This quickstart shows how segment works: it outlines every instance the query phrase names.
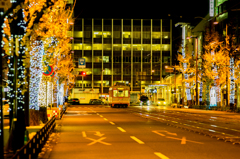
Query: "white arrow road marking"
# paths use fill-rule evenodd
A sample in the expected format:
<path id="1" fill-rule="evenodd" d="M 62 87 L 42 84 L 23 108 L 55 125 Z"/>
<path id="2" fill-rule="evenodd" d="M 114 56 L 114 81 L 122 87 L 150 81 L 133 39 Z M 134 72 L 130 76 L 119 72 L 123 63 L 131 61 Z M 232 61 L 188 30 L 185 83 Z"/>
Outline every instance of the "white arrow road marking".
<path id="1" fill-rule="evenodd" d="M 165 135 L 156 131 L 151 131 L 161 136 L 165 136 Z"/>
<path id="2" fill-rule="evenodd" d="M 177 136 L 177 134 L 176 133 L 172 133 L 165 130 L 160 130 L 160 132 L 166 132 L 167 134 Z"/>
<path id="3" fill-rule="evenodd" d="M 186 137 L 182 137 L 181 144 L 186 144 Z"/>
<path id="4" fill-rule="evenodd" d="M 82 133 L 83 137 L 87 137 L 86 134 L 85 130 L 84 132 L 83 130 Z"/>
<path id="5" fill-rule="evenodd" d="M 97 133 L 93 134 L 100 137 L 104 135 L 105 134 L 102 134 L 98 131 L 94 131 Z"/>
<path id="6" fill-rule="evenodd" d="M 177 140 L 181 140 L 181 145 L 183 143 L 184 145 L 184 141 L 186 145 L 186 141 L 194 143 L 200 144 L 204 144 L 205 143 L 195 141 L 187 140 L 186 139 L 186 137 L 184 137 L 181 139 L 182 138 L 178 138 L 170 137 L 166 136 L 166 138 L 174 139 Z"/>

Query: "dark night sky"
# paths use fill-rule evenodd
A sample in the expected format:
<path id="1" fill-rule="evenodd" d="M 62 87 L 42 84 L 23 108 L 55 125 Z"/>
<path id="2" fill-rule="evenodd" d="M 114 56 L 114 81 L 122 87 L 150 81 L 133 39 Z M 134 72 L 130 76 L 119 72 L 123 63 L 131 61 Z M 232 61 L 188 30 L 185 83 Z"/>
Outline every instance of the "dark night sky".
<path id="1" fill-rule="evenodd" d="M 171 14 L 171 18 L 175 21 L 191 22 L 195 23 L 194 17 L 199 16 L 204 17 L 208 12 L 209 4 L 209 0 L 162 0 L 154 1 L 150 0 L 146 1 L 107 1 L 97 1 L 99 2 L 91 1 L 87 1 L 77 0 L 75 8 L 75 17 L 82 18 L 117 18 L 122 19 L 126 18 L 131 19 L 153 19 L 168 18 L 168 14 Z M 182 18 L 179 17 L 182 16 Z"/>

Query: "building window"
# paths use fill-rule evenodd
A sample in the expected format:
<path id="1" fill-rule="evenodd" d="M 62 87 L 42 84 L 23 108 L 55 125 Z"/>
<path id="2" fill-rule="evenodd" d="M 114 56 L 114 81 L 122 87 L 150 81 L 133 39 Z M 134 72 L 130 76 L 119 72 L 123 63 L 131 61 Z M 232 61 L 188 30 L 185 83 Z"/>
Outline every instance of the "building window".
<path id="1" fill-rule="evenodd" d="M 152 32 L 152 38 L 155 39 L 160 39 L 161 35 L 161 32 Z"/>
<path id="2" fill-rule="evenodd" d="M 102 57 L 100 56 L 96 56 L 94 57 L 95 61 L 96 62 L 102 62 Z"/>
<path id="3" fill-rule="evenodd" d="M 164 57 L 163 59 L 163 63 L 167 63 L 170 62 L 170 57 Z"/>
<path id="4" fill-rule="evenodd" d="M 104 71 L 104 75 L 111 75 L 111 70 L 109 68 L 105 68 Z"/>
<path id="5" fill-rule="evenodd" d="M 73 50 L 82 50 L 82 44 L 72 44 L 74 45 Z"/>
<path id="6" fill-rule="evenodd" d="M 143 51 L 150 51 L 151 49 L 151 45 L 149 44 L 143 44 Z"/>
<path id="7" fill-rule="evenodd" d="M 141 44 L 134 44 L 133 47 L 133 51 L 141 51 L 142 47 L 141 49 Z"/>
<path id="8" fill-rule="evenodd" d="M 74 31 L 74 37 L 77 38 L 82 38 L 83 36 L 83 32 L 81 31 Z"/>
<path id="9" fill-rule="evenodd" d="M 123 38 L 131 38 L 131 32 L 123 32 Z"/>
<path id="10" fill-rule="evenodd" d="M 162 35 L 163 37 L 161 38 L 165 39 L 169 39 L 170 37 L 170 32 L 163 32 Z"/>
<path id="11" fill-rule="evenodd" d="M 142 38 L 141 37 L 141 32 L 134 31 L 133 34 L 133 38 L 138 39 Z"/>
<path id="12" fill-rule="evenodd" d="M 123 48 L 121 48 L 125 51 L 131 51 L 131 45 L 129 44 L 123 44 Z"/>
<path id="13" fill-rule="evenodd" d="M 90 44 L 83 44 L 83 49 L 86 50 L 92 50 L 92 45 Z"/>
<path id="14" fill-rule="evenodd" d="M 108 61 L 109 63 L 109 56 L 103 56 L 103 62 L 107 63 Z"/>
<path id="15" fill-rule="evenodd" d="M 90 31 L 84 31 L 84 38 L 91 38 L 93 36 L 91 34 L 93 33 Z"/>
<path id="16" fill-rule="evenodd" d="M 93 44 L 93 50 L 102 50 L 102 44 Z"/>
<path id="17" fill-rule="evenodd" d="M 103 38 L 111 38 L 111 32 L 107 31 L 104 31 L 103 34 Z"/>
<path id="18" fill-rule="evenodd" d="M 94 31 L 93 34 L 93 38 L 102 38 L 102 32 L 96 31 Z"/>
<path id="19" fill-rule="evenodd" d="M 113 38 L 120 38 L 120 31 L 114 31 L 113 34 Z"/>
<path id="20" fill-rule="evenodd" d="M 161 45 L 160 44 L 156 44 L 152 45 L 152 50 L 155 51 L 160 51 L 161 46 L 160 48 Z"/>
<path id="21" fill-rule="evenodd" d="M 103 44 L 103 49 L 106 50 L 111 50 L 112 49 L 111 44 Z"/>
<path id="22" fill-rule="evenodd" d="M 145 31 L 143 33 L 143 39 L 150 39 L 151 37 L 151 32 Z"/>
<path id="23" fill-rule="evenodd" d="M 121 44 L 113 44 L 113 50 L 116 51 L 121 51 Z"/>
<path id="24" fill-rule="evenodd" d="M 170 44 L 162 44 L 162 50 L 165 51 L 170 51 Z"/>

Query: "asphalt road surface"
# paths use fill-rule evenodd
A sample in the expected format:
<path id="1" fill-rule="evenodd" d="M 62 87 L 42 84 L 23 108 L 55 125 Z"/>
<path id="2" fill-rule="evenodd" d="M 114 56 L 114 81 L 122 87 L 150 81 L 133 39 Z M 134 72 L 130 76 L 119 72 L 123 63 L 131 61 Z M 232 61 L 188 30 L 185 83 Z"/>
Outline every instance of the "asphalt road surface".
<path id="1" fill-rule="evenodd" d="M 79 106 L 72 106 L 68 107 L 67 111 L 61 120 L 57 120 L 56 132 L 51 135 L 50 140 L 39 157 L 40 158 L 61 159 L 136 159 L 210 159 L 224 159 L 239 158 L 240 154 L 240 146 L 231 142 L 225 142 L 214 137 L 195 131 L 189 131 L 192 129 L 182 129 L 174 124 L 185 126 L 192 124 L 202 125 L 202 129 L 212 124 L 207 121 L 203 122 L 197 122 L 194 120 L 202 120 L 212 119 L 211 121 L 216 123 L 214 127 L 218 128 L 222 128 L 220 121 L 222 121 L 221 115 L 218 116 L 219 120 L 212 118 L 214 114 L 209 112 L 203 113 L 195 111 L 182 111 L 178 109 L 167 109 L 164 107 L 156 107 L 152 106 L 121 108 L 111 108 L 108 106 L 94 105 L 83 105 Z M 232 130 L 237 137 L 236 131 Z M 226 129 L 221 129 L 220 132 Z M 195 125 L 197 130 L 199 128 Z M 215 131 L 211 129 L 210 132 Z M 237 122 L 236 118 L 233 119 Z"/>

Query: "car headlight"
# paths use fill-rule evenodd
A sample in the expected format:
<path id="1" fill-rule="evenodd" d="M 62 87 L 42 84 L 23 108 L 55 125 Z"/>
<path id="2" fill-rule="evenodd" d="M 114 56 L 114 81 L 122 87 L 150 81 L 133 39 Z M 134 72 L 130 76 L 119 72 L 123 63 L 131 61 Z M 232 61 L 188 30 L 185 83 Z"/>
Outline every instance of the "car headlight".
<path id="1" fill-rule="evenodd" d="M 148 99 L 147 104 L 148 105 L 150 105 L 150 101 Z"/>

